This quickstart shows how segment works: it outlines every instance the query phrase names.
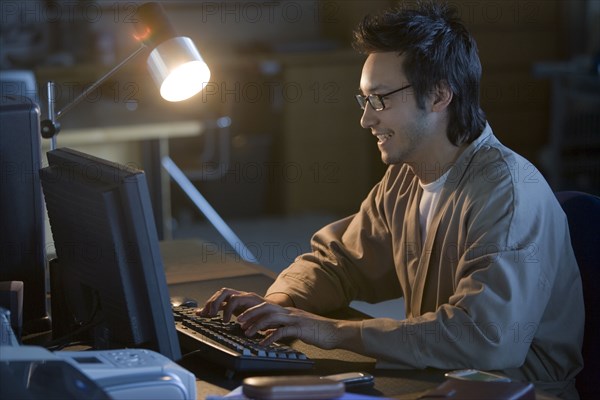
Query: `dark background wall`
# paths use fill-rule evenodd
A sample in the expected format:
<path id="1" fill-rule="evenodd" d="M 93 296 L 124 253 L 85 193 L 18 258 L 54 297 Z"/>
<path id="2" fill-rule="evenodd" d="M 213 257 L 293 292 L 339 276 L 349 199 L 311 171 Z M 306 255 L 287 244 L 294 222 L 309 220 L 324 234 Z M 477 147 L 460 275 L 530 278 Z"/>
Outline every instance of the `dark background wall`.
<path id="1" fill-rule="evenodd" d="M 374 140 L 359 125 L 360 112 L 353 98 L 357 90 L 363 58 L 351 49 L 351 31 L 363 15 L 389 7 L 415 3 L 386 0 L 368 1 L 193 1 L 161 1 L 179 33 L 193 39 L 214 73 L 205 92 L 182 104 L 169 104 L 160 99 L 140 59 L 103 86 L 98 96 L 85 102 L 63 119 L 63 126 L 74 127 L 113 125 L 189 119 L 204 121 L 213 128 L 199 137 L 170 140 L 171 154 L 224 216 L 324 212 L 343 215 L 356 209 L 365 194 L 384 172 Z M 477 41 L 483 66 L 482 105 L 498 138 L 523 155 L 545 173 L 551 174 L 551 166 L 564 158 L 553 135 L 553 81 L 548 71 L 562 68 L 575 75 L 591 75 L 591 59 L 600 50 L 598 26 L 599 0 L 532 0 L 455 0 L 447 2 L 457 9 Z M 55 80 L 60 89 L 59 103 L 64 103 L 138 46 L 131 33 L 138 1 L 19 1 L 3 1 L 0 10 L 0 69 L 27 69 L 35 71 L 43 112 L 45 81 Z M 572 187 L 598 192 L 599 167 L 593 163 L 584 170 L 585 177 Z M 173 189 L 173 214 L 176 219 L 188 214 L 190 205 L 177 190 Z M 590 144 L 585 146 L 597 160 L 598 117 L 591 118 Z M 220 129 L 216 123 L 222 117 L 230 118 L 230 127 Z M 569 180 L 559 188 L 569 188 Z"/>

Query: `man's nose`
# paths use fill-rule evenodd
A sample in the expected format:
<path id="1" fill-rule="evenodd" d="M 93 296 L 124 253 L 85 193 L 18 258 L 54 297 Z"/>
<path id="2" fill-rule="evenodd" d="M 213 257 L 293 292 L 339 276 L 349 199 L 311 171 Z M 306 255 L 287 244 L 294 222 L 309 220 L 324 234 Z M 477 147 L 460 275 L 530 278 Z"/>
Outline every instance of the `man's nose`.
<path id="1" fill-rule="evenodd" d="M 378 119 L 377 118 L 376 112 L 368 101 L 367 101 L 360 120 L 360 123 L 363 128 L 367 129 L 371 128 L 376 125 Z"/>

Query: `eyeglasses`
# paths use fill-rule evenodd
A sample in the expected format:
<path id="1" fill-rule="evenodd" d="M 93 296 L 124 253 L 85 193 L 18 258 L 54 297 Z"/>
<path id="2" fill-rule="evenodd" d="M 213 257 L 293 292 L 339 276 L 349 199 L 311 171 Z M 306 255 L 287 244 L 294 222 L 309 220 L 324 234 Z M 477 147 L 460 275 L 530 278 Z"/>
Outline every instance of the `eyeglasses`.
<path id="1" fill-rule="evenodd" d="M 356 95 L 356 99 L 361 109 L 365 109 L 367 101 L 375 111 L 381 111 L 385 109 L 385 104 L 383 98 L 411 87 L 411 84 L 405 86 L 387 93 L 383 94 L 371 94 L 367 96 L 361 95 L 360 94 Z"/>

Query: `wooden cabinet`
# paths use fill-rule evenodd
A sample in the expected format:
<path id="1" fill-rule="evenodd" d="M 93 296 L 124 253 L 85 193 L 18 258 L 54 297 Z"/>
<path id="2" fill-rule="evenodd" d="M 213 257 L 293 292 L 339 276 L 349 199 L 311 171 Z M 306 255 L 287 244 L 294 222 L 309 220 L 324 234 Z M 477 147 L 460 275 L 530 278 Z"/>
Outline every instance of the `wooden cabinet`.
<path id="1" fill-rule="evenodd" d="M 350 51 L 283 59 L 284 86 L 286 95 L 283 121 L 282 170 L 284 174 L 282 182 L 283 201 L 287 213 L 324 211 L 343 215 L 355 212 L 366 194 L 383 172 L 383 166 L 375 141 L 369 131 L 360 126 L 361 111 L 353 97 L 357 94 L 364 57 Z"/>

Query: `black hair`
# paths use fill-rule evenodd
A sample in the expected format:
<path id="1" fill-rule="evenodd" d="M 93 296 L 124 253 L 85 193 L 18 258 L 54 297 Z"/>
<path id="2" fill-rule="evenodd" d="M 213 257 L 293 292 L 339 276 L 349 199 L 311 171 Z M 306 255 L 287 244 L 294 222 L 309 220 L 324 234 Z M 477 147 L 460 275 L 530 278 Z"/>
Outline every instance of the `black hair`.
<path id="1" fill-rule="evenodd" d="M 366 16 L 354 31 L 354 48 L 365 54 L 380 52 L 396 52 L 400 55 L 404 55 L 403 70 L 414 91 L 418 107 L 424 108 L 424 101 L 427 95 L 434 92 L 437 86 L 446 82 L 454 95 L 449 106 L 449 121 L 447 135 L 450 142 L 457 146 L 474 141 L 481 133 L 485 127 L 486 119 L 479 103 L 479 93 L 481 74 L 481 66 L 475 41 L 456 14 L 456 10 L 443 3 L 429 1 L 419 3 L 413 8 L 398 8 L 373 16 Z"/>

